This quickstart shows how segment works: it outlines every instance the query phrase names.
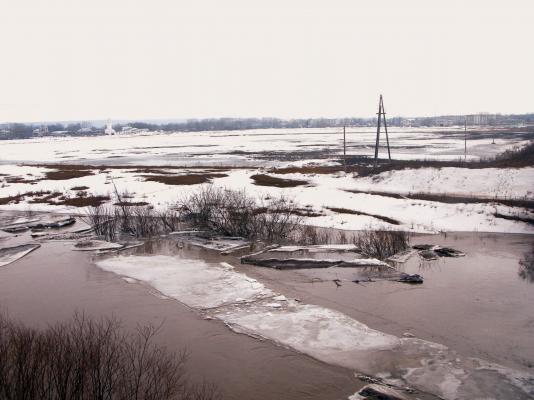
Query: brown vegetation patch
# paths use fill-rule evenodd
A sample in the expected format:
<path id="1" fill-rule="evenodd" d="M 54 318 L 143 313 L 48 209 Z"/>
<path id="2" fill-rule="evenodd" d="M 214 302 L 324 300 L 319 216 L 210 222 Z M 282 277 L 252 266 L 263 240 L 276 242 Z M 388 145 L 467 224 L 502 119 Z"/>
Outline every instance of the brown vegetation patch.
<path id="1" fill-rule="evenodd" d="M 364 194 L 380 196 L 388 197 L 398 199 L 404 199 L 408 198 L 407 196 L 396 193 L 389 192 L 375 191 L 367 191 L 347 189 L 346 192 L 357 194 Z"/>
<path id="2" fill-rule="evenodd" d="M 166 171 L 161 169 L 157 169 L 146 167 L 148 168 L 140 168 L 129 171 L 128 172 L 132 173 L 147 174 L 151 174 L 168 175 L 172 175 L 173 173 L 174 172 Z"/>
<path id="3" fill-rule="evenodd" d="M 70 190 L 75 191 L 84 191 L 89 189 L 89 187 L 87 186 L 75 186 L 71 188 L 70 189 Z"/>
<path id="4" fill-rule="evenodd" d="M 78 170 L 74 169 L 69 169 L 65 170 L 61 170 L 49 171 L 45 172 L 45 180 L 67 180 L 91 175 L 95 174 L 91 170 L 81 169 Z"/>
<path id="5" fill-rule="evenodd" d="M 251 175 L 251 178 L 254 182 L 255 185 L 262 186 L 269 186 L 283 188 L 294 187 L 304 185 L 308 185 L 309 183 L 308 181 L 302 180 L 285 179 L 274 177 L 268 175 L 262 174 Z"/>
<path id="6" fill-rule="evenodd" d="M 79 207 L 89 207 L 87 206 L 95 207 L 99 206 L 105 202 L 110 200 L 110 196 L 86 196 L 82 197 L 67 198 L 61 199 L 56 202 L 51 202 L 48 204 L 57 205 L 63 205 Z"/>
<path id="7" fill-rule="evenodd" d="M 329 174 L 345 170 L 344 169 L 343 166 L 303 166 L 301 167 L 296 167 L 274 168 L 270 170 L 269 169 L 269 173 L 280 174 L 291 174 L 295 173 L 306 174 Z M 347 172 L 352 172 L 353 167 L 347 167 Z"/>
<path id="8" fill-rule="evenodd" d="M 0 205 L 6 205 L 13 202 L 13 203 L 17 204 L 21 201 L 22 201 L 27 197 L 35 197 L 44 196 L 52 194 L 52 192 L 50 191 L 32 191 L 30 192 L 20 193 L 16 195 L 0 198 Z"/>
<path id="9" fill-rule="evenodd" d="M 34 184 L 41 180 L 42 179 L 28 178 L 27 178 L 19 176 L 8 176 L 5 178 L 5 182 L 8 183 L 25 183 Z"/>
<path id="10" fill-rule="evenodd" d="M 284 208 L 278 209 L 275 211 L 289 215 L 294 215 L 302 217 L 315 217 L 324 216 L 324 214 L 316 211 L 310 208 Z M 265 214 L 263 213 L 268 213 L 271 211 L 266 207 L 257 207 L 253 212 L 254 215 Z"/>
<path id="11" fill-rule="evenodd" d="M 534 218 L 524 216 L 516 215 L 508 215 L 499 213 L 495 213 L 494 215 L 497 219 L 498 218 L 515 221 L 523 222 L 532 225 L 534 225 Z"/>
<path id="12" fill-rule="evenodd" d="M 54 203 L 50 201 L 53 199 L 61 196 L 63 194 L 60 192 L 48 192 L 42 197 L 34 197 L 31 201 L 30 199 L 29 203 L 37 203 L 52 204 Z"/>
<path id="13" fill-rule="evenodd" d="M 136 202 L 120 201 L 122 202 L 118 202 L 114 203 L 115 206 L 119 206 L 124 207 L 122 206 L 129 207 L 142 206 L 146 206 L 150 204 L 147 202 Z"/>
<path id="14" fill-rule="evenodd" d="M 325 207 L 329 210 L 338 213 L 356 215 L 363 215 L 373 217 L 393 225 L 400 225 L 399 221 L 392 218 L 379 215 L 375 214 L 372 214 L 360 211 L 343 208 L 329 207 Z"/>
<path id="15" fill-rule="evenodd" d="M 177 175 L 142 175 L 145 181 L 152 181 L 161 183 L 169 185 L 192 185 L 206 183 L 210 181 L 214 178 L 220 178 L 228 176 L 227 174 L 217 173 L 208 173 L 204 174 L 199 174 Z"/>

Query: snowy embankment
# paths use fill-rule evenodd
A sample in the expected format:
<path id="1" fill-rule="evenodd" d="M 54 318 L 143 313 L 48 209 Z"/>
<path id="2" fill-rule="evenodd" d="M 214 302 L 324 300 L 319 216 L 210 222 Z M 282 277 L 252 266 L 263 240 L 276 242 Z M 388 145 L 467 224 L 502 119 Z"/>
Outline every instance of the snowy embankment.
<path id="1" fill-rule="evenodd" d="M 400 194 L 419 193 L 441 194 L 483 198 L 508 199 L 529 199 L 534 200 L 534 168 L 509 168 L 505 169 L 489 168 L 474 169 L 445 167 L 443 168 L 431 168 L 409 169 L 384 172 L 375 176 L 359 178 L 355 181 L 354 189 L 365 191 L 375 191 L 396 193 Z"/>
<path id="2" fill-rule="evenodd" d="M 167 207 L 188 194 L 198 190 L 203 185 L 211 184 L 237 190 L 245 190 L 248 194 L 263 198 L 283 195 L 292 199 L 301 206 L 314 211 L 317 216 L 304 218 L 304 223 L 317 226 L 353 230 L 373 228 L 403 230 L 417 232 L 462 231 L 520 233 L 534 233 L 534 226 L 518 219 L 533 219 L 533 214 L 525 209 L 488 201 L 488 199 L 510 199 L 533 200 L 534 168 L 502 169 L 427 168 L 386 172 L 372 177 L 360 177 L 342 173 L 328 174 L 296 174 L 276 175 L 266 170 L 260 172 L 274 177 L 308 181 L 307 185 L 285 188 L 266 186 L 256 186 L 250 176 L 260 173 L 257 169 L 229 169 L 208 183 L 191 185 L 173 185 L 147 180 L 147 176 L 160 174 L 173 175 L 202 174 L 204 170 L 172 169 L 159 168 L 157 172 L 140 172 L 128 167 L 103 170 L 90 170 L 88 175 L 64 180 L 46 180 L 46 172 L 51 170 L 43 167 L 3 165 L 0 186 L 0 199 L 27 193 L 43 191 L 54 192 L 72 198 L 79 195 L 81 187 L 87 187 L 84 194 L 110 196 L 109 203 L 114 201 L 114 184 L 120 192 L 129 192 L 131 202 L 146 202 L 158 208 Z M 73 213 L 85 212 L 85 208 L 80 208 L 37 202 L 30 196 L 23 196 L 15 201 L 0 203 L 0 209 L 57 211 Z M 484 198 L 482 202 L 448 202 L 411 199 L 400 197 L 412 193 L 424 193 Z M 18 181 L 8 183 L 7 177 L 19 177 Z"/>
<path id="3" fill-rule="evenodd" d="M 306 305 L 274 292 L 256 280 L 236 271 L 227 263 L 218 264 L 167 256 L 117 256 L 96 262 L 100 268 L 120 275 L 129 283 L 134 283 L 133 279 L 144 282 L 158 290 L 165 296 L 175 299 L 204 313 L 207 318 L 217 318 L 237 332 L 266 338 L 325 362 L 338 365 L 371 375 L 388 375 L 396 384 L 409 385 L 449 400 L 461 398 L 489 398 L 498 392 L 502 398 L 527 399 L 534 394 L 534 376 L 477 359 L 463 357 L 445 346 L 415 338 L 401 338 L 372 329 L 342 313 L 314 305 Z"/>

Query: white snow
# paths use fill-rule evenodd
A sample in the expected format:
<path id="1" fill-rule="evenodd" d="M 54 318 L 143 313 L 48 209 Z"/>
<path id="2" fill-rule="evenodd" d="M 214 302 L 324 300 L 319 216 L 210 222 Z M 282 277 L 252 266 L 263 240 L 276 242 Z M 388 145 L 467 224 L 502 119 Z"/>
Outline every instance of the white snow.
<path id="1" fill-rule="evenodd" d="M 474 169 L 446 167 L 442 168 L 426 168 L 389 171 L 370 177 L 357 178 L 351 188 L 364 191 L 379 191 L 404 194 L 415 193 L 427 193 L 482 197 L 499 199 L 514 198 L 525 198 L 534 199 L 534 167 L 497 169 L 491 168 Z"/>
<path id="2" fill-rule="evenodd" d="M 346 190 L 410 193 L 421 192 L 495 198 L 533 199 L 534 167 L 514 169 L 426 168 L 385 172 L 373 177 L 360 177 L 345 173 L 327 174 L 299 174 L 273 175 L 281 178 L 304 179 L 310 181 L 311 185 L 285 189 L 254 185 L 249 176 L 258 173 L 258 169 L 233 169 L 223 172 L 229 176 L 211 180 L 213 185 L 246 191 L 250 195 L 261 198 L 285 195 L 303 206 L 322 212 L 324 216 L 304 218 L 304 223 L 317 226 L 350 230 L 371 229 L 396 229 L 416 232 L 471 231 L 520 233 L 534 233 L 534 227 L 523 222 L 497 218 L 495 214 L 518 214 L 532 218 L 532 214 L 519 209 L 492 203 L 457 204 L 393 198 L 362 193 L 351 193 Z M 304 149 L 303 145 L 328 146 L 339 143 L 342 137 L 337 129 L 297 129 L 293 130 L 260 130 L 256 131 L 180 133 L 81 138 L 43 138 L 27 140 L 0 141 L 0 152 L 3 164 L 2 173 L 29 179 L 42 178 L 47 169 L 42 167 L 13 165 L 17 162 L 75 162 L 98 165 L 115 164 L 124 165 L 124 169 L 93 170 L 93 175 L 62 181 L 44 180 L 33 183 L 6 183 L 4 178 L 0 176 L 0 198 L 31 191 L 48 190 L 75 196 L 74 186 L 89 186 L 87 193 L 97 195 L 113 195 L 113 182 L 120 192 L 126 190 L 133 194 L 132 201 L 145 201 L 159 208 L 166 207 L 189 193 L 198 190 L 202 185 L 174 186 L 146 180 L 127 165 L 160 165 L 203 166 L 253 165 L 267 168 L 271 166 L 302 165 L 306 159 L 293 162 L 274 162 L 252 159 L 248 154 L 238 155 L 224 154 L 238 149 L 246 152 L 263 151 L 285 151 L 294 155 Z M 392 132 L 391 140 L 401 147 L 395 157 L 400 158 L 455 158 L 463 152 L 463 141 L 437 135 L 430 130 L 409 128 Z M 370 154 L 374 133 L 367 128 L 356 129 L 348 138 L 359 145 L 350 154 Z M 86 212 L 82 209 L 44 204 L 32 204 L 26 199 L 16 204 L 2 205 L 0 209 Z M 498 145 L 491 145 L 491 139 L 475 139 L 471 145 L 486 155 L 525 143 L 512 140 L 497 140 Z M 325 208 L 344 208 L 369 215 L 346 214 L 331 211 Z M 381 216 L 399 220 L 399 226 L 380 219 Z M 188 171 L 184 169 L 167 169 L 168 172 L 179 174 Z M 77 150 L 63 150 L 69 146 Z M 318 165 L 325 165 L 330 161 L 326 160 Z M 110 156 L 123 157 L 106 159 Z"/>

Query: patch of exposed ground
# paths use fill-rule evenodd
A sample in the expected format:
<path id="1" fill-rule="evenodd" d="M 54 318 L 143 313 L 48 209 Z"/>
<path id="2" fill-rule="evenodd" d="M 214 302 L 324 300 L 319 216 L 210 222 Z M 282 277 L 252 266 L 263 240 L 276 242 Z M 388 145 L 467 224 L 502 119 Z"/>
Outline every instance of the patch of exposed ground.
<path id="1" fill-rule="evenodd" d="M 75 186 L 71 188 L 70 189 L 70 190 L 75 191 L 84 191 L 89 189 L 89 187 L 87 186 Z"/>
<path id="2" fill-rule="evenodd" d="M 76 197 L 68 197 L 59 192 L 45 191 L 31 191 L 11 196 L 0 198 L 0 205 L 6 205 L 11 203 L 18 204 L 22 201 L 29 199 L 28 202 L 34 204 L 65 205 L 79 207 L 93 206 L 95 207 L 100 205 L 105 202 L 110 200 L 110 196 L 97 196 L 89 195 L 85 192 L 79 192 Z"/>
<path id="3" fill-rule="evenodd" d="M 24 200 L 25 200 L 26 197 L 37 197 L 46 196 L 52 194 L 52 192 L 50 191 L 30 191 L 32 192 L 20 193 L 16 195 L 4 197 L 0 198 L 0 205 L 6 205 L 12 203 L 17 204 Z"/>
<path id="4" fill-rule="evenodd" d="M 257 174 L 250 177 L 254 182 L 255 185 L 262 186 L 267 186 L 283 188 L 296 187 L 296 186 L 309 185 L 309 181 L 303 180 L 285 179 L 274 177 L 264 174 Z"/>
<path id="5" fill-rule="evenodd" d="M 118 202 L 114 203 L 115 206 L 128 207 L 133 206 L 131 207 L 140 206 L 146 206 L 150 203 L 141 201 L 142 202 L 135 202 L 121 201 L 123 202 Z"/>
<path id="6" fill-rule="evenodd" d="M 59 169 L 45 172 L 45 176 L 44 180 L 66 180 L 83 177 L 88 176 L 94 174 L 92 170 L 82 169 Z"/>
<path id="7" fill-rule="evenodd" d="M 381 220 L 390 224 L 396 225 L 400 225 L 400 222 L 398 220 L 388 217 L 375 214 L 372 214 L 360 211 L 349 209 L 343 208 L 329 207 L 325 207 L 329 210 L 334 212 L 343 214 L 360 215 L 369 216 Z"/>
<path id="8" fill-rule="evenodd" d="M 6 183 L 22 183 L 35 184 L 41 180 L 40 178 L 27 178 L 19 176 L 8 176 L 4 179 Z"/>
<path id="9" fill-rule="evenodd" d="M 281 174 L 292 174 L 296 173 L 305 174 L 330 174 L 342 171 L 344 170 L 343 166 L 302 166 L 300 167 L 296 167 L 274 168 L 269 170 L 268 173 Z M 348 172 L 355 172 L 354 166 L 347 169 Z"/>
<path id="10" fill-rule="evenodd" d="M 59 199 L 61 200 L 48 204 L 58 205 L 62 205 L 78 207 L 89 207 L 87 206 L 97 207 L 105 202 L 110 200 L 109 196 L 100 195 L 94 196 L 86 195 L 88 196 Z"/>
<path id="11" fill-rule="evenodd" d="M 200 173 L 198 174 L 176 175 L 141 175 L 147 181 L 152 181 L 162 183 L 168 185 L 192 185 L 206 183 L 210 181 L 215 178 L 220 178 L 228 176 L 227 174 L 217 173 L 206 173 L 202 174 Z"/>
<path id="12" fill-rule="evenodd" d="M 53 204 L 53 199 L 63 196 L 61 192 L 47 192 L 44 196 L 40 197 L 40 196 L 35 197 L 30 200 L 29 203 Z"/>
<path id="13" fill-rule="evenodd" d="M 508 215 L 500 213 L 496 213 L 493 215 L 497 218 L 498 218 L 515 221 L 523 222 L 529 224 L 534 225 L 534 218 L 524 216 L 514 215 Z"/>
<path id="14" fill-rule="evenodd" d="M 324 213 L 320 212 L 321 211 L 316 211 L 311 208 L 294 208 L 292 209 L 278 209 L 277 211 L 284 214 L 290 214 L 302 217 L 315 217 L 324 216 Z M 269 213 L 269 209 L 266 207 L 255 208 L 254 213 L 258 214 Z"/>

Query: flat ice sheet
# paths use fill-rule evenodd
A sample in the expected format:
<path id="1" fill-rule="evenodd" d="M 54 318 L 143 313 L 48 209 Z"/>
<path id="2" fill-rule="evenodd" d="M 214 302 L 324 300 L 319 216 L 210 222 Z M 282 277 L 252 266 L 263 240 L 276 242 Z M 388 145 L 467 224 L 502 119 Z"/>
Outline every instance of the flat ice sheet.
<path id="1" fill-rule="evenodd" d="M 0 267 L 7 265 L 21 258 L 40 247 L 40 244 L 26 244 L 10 247 L 0 248 Z"/>
<path id="2" fill-rule="evenodd" d="M 323 361 L 372 375 L 387 372 L 392 378 L 399 379 L 416 388 L 439 395 L 448 400 L 468 398 L 530 399 L 534 396 L 534 375 L 488 363 L 478 359 L 463 357 L 445 346 L 415 338 L 400 338 L 375 330 L 340 312 L 314 305 L 304 305 L 292 300 L 280 301 L 281 297 L 256 280 L 236 271 L 227 263 L 208 263 L 201 260 L 184 259 L 168 256 L 120 256 L 97 261 L 99 268 L 117 273 L 132 282 L 131 278 L 147 283 L 165 296 L 176 299 L 193 308 L 210 310 L 211 315 L 223 321 L 236 332 L 263 337 Z"/>
<path id="3" fill-rule="evenodd" d="M 242 301 L 249 301 L 274 294 L 262 284 L 240 273 L 234 271 L 230 265 L 212 264 L 200 260 L 182 259 L 169 256 L 120 256 L 96 262 L 98 266 L 105 270 L 146 282 L 165 295 L 174 298 L 191 307 L 198 308 L 211 308 Z"/>
<path id="4" fill-rule="evenodd" d="M 259 334 L 264 337 L 271 339 L 289 346 L 297 350 L 326 361 L 331 360 L 339 355 L 345 356 L 354 351 L 377 349 L 382 350 L 392 348 L 400 343 L 397 337 L 374 330 L 363 324 L 339 312 L 313 305 L 294 306 L 285 312 L 269 312 L 261 314 L 255 312 L 249 313 L 245 312 L 225 313 L 215 315 L 231 325 L 236 330 L 245 333 Z"/>

